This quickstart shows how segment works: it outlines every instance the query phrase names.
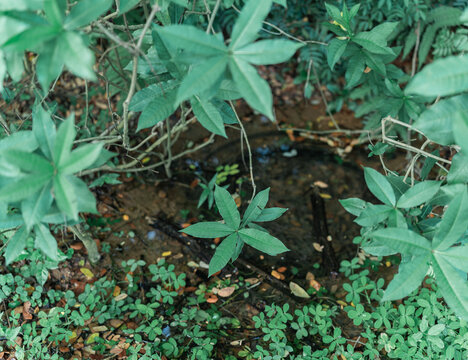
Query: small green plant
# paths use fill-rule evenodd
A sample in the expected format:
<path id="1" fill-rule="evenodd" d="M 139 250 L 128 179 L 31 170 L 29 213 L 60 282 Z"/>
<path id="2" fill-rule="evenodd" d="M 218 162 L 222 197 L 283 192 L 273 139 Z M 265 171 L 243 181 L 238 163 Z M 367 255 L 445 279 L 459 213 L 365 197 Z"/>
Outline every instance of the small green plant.
<path id="1" fill-rule="evenodd" d="M 269 188 L 258 193 L 253 199 L 245 211 L 242 220 L 235 202 L 229 192 L 221 187 L 216 186 L 214 194 L 216 205 L 225 223 L 217 222 L 201 222 L 190 226 L 182 231 L 192 236 L 203 238 L 207 238 L 226 237 L 217 248 L 215 253 L 209 264 L 209 276 L 219 271 L 227 265 L 229 260 L 234 261 L 238 258 L 245 243 L 263 252 L 273 256 L 288 251 L 281 241 L 269 234 L 267 230 L 255 223 L 260 222 L 272 221 L 280 217 L 287 209 L 279 208 L 265 208 L 269 197 Z"/>

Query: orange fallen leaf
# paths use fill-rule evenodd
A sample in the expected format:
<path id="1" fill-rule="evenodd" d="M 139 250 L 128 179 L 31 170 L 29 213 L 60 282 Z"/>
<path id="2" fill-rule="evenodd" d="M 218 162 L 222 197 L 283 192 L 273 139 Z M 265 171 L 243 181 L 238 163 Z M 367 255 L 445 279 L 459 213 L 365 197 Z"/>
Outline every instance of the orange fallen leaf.
<path id="1" fill-rule="evenodd" d="M 274 269 L 271 273 L 272 276 L 279 280 L 284 280 L 285 278 L 285 276 L 277 271 L 275 270 Z"/>
<path id="2" fill-rule="evenodd" d="M 220 242 L 220 238 L 218 238 L 220 237 L 216 238 L 213 240 L 214 244 L 218 245 Z"/>
<path id="3" fill-rule="evenodd" d="M 209 303 L 213 303 L 212 304 L 217 302 L 218 301 L 218 297 L 214 295 L 210 295 L 207 299 L 206 301 Z"/>
<path id="4" fill-rule="evenodd" d="M 369 73 L 372 69 L 368 66 L 364 69 L 364 73 Z"/>
<path id="5" fill-rule="evenodd" d="M 284 266 L 281 267 L 276 270 L 280 273 L 283 273 L 288 269 Z"/>
<path id="6" fill-rule="evenodd" d="M 309 283 L 311 287 L 315 289 L 317 291 L 319 291 L 321 287 L 321 285 L 318 281 L 314 280 L 311 280 Z"/>
<path id="7" fill-rule="evenodd" d="M 129 216 L 125 214 L 124 216 L 123 214 L 123 220 L 128 221 L 129 220 Z"/>
<path id="8" fill-rule="evenodd" d="M 83 247 L 83 243 L 79 242 L 72 244 L 70 247 L 76 251 L 78 251 L 82 249 Z"/>

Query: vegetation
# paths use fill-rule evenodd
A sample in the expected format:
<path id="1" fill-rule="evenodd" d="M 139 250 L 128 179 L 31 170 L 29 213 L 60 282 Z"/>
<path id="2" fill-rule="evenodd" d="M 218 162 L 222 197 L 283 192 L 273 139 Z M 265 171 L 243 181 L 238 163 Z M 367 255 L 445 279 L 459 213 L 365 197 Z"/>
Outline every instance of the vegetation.
<path id="1" fill-rule="evenodd" d="M 468 354 L 468 155 L 468 70 L 467 41 L 468 5 L 465 1 L 375 1 L 325 3 L 278 0 L 215 0 L 199 1 L 177 0 L 43 0 L 25 0 L 0 3 L 0 88 L 4 105 L 19 104 L 29 112 L 0 117 L 3 130 L 0 141 L 0 224 L 4 262 L 0 294 L 4 307 L 0 323 L 1 354 L 20 359 L 83 358 L 81 348 L 91 358 L 110 356 L 133 359 L 211 358 L 282 359 L 465 359 Z M 182 231 L 197 238 L 222 238 L 209 264 L 210 277 L 238 259 L 245 244 L 274 257 L 289 249 L 258 223 L 277 220 L 287 209 L 267 206 L 270 190 L 257 191 L 249 136 L 238 112 L 241 98 L 254 111 L 275 122 L 272 90 L 257 68 L 279 63 L 295 72 L 295 82 L 304 86 L 304 98 L 310 98 L 315 87 L 320 92 L 332 124 L 330 132 L 353 135 L 335 121 L 334 114 L 346 106 L 364 119 L 361 140 L 370 139 L 370 155 L 379 157 L 384 173 L 364 167 L 365 183 L 379 204 L 355 198 L 341 200 L 343 207 L 355 217 L 361 233 L 353 241 L 360 247 L 358 257 L 341 263 L 344 300 L 323 290 L 290 285 L 294 296 L 310 299 L 307 304 L 269 304 L 253 318 L 252 328 L 245 328 L 236 317 L 207 300 L 214 291 L 244 292 L 248 296 L 252 284 L 241 277 L 234 281 L 219 278 L 187 295 L 186 278 L 163 260 L 148 266 L 141 260 L 126 260 L 110 276 L 96 276 L 80 259 L 79 269 L 90 281 L 79 294 L 46 287 L 51 271 L 72 258 L 73 250 L 64 251 L 56 242 L 66 227 L 84 243 L 92 265 L 99 262 L 98 247 L 88 231 L 85 214 L 99 214 L 92 188 L 120 183 L 118 174 L 129 174 L 161 168 L 171 179 L 174 162 L 213 143 L 216 137 L 227 137 L 227 127 L 238 131 L 248 154 L 249 203 L 242 217 L 225 181 L 239 172 L 237 165 L 220 167 L 209 181 L 200 175 L 202 191 L 198 206 L 214 207 L 223 220 L 196 222 Z M 84 84 L 85 109 L 74 115 L 68 94 L 55 94 L 56 85 L 72 78 Z M 401 174 L 389 169 L 384 158 L 399 148 L 407 152 L 407 167 Z M 210 133 L 202 143 L 181 146 L 180 137 L 196 128 L 196 122 Z M 387 258 L 399 264 L 398 272 L 389 284 L 370 272 L 385 265 Z M 98 94 L 104 97 L 108 113 L 90 120 L 89 97 Z M 354 324 L 355 335 L 338 322 L 343 312 Z M 246 346 L 240 337 L 256 338 Z M 326 89 L 334 95 L 332 103 L 327 100 Z"/>

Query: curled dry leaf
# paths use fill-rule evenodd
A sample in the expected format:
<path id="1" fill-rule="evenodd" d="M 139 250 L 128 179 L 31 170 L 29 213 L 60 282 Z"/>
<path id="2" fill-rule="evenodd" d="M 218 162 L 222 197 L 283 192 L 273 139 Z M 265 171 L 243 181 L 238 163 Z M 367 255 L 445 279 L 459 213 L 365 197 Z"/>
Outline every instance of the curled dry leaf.
<path id="1" fill-rule="evenodd" d="M 297 284 L 293 282 L 290 282 L 289 285 L 291 291 L 295 296 L 303 298 L 310 298 L 310 295 L 301 287 Z"/>
<path id="2" fill-rule="evenodd" d="M 206 300 L 208 303 L 212 304 L 217 302 L 218 301 L 218 297 L 215 295 L 210 295 Z"/>
<path id="3" fill-rule="evenodd" d="M 285 276 L 277 271 L 275 270 L 274 269 L 271 273 L 272 276 L 279 280 L 284 280 L 285 278 Z"/>
<path id="4" fill-rule="evenodd" d="M 280 267 L 277 269 L 278 272 L 283 273 L 288 269 L 284 266 Z"/>
<path id="5" fill-rule="evenodd" d="M 322 252 L 324 247 L 324 246 L 319 244 L 315 242 L 313 244 L 314 249 L 319 252 Z"/>
<path id="6" fill-rule="evenodd" d="M 326 182 L 320 181 L 315 181 L 313 184 L 318 187 L 321 188 L 326 189 L 324 188 L 328 188 L 328 184 L 324 183 Z"/>

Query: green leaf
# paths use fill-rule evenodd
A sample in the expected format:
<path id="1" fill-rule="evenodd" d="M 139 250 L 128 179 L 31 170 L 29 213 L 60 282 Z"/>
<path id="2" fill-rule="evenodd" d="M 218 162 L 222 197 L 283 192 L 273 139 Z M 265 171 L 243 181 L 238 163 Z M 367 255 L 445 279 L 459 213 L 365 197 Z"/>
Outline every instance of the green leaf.
<path id="1" fill-rule="evenodd" d="M 63 55 L 65 55 L 63 58 L 65 65 L 73 74 L 88 80 L 96 80 L 96 76 L 93 70 L 93 66 L 95 61 L 94 54 L 87 46 L 84 41 L 82 36 L 74 32 L 68 31 L 62 33 L 59 38 L 59 45 Z"/>
<path id="2" fill-rule="evenodd" d="M 32 131 L 43 154 L 51 160 L 54 147 L 56 134 L 56 130 L 55 125 L 51 119 L 50 115 L 38 104 L 35 104 L 33 110 L 33 122 Z"/>
<path id="3" fill-rule="evenodd" d="M 73 174 L 88 168 L 97 160 L 103 147 L 103 143 L 98 143 L 94 144 L 88 144 L 81 146 L 73 151 L 69 155 L 64 162 L 64 164 L 59 167 L 59 172 L 66 175 L 69 174 Z"/>
<path id="4" fill-rule="evenodd" d="M 64 64 L 64 57 L 60 47 L 58 39 L 53 39 L 44 44 L 44 45 L 36 63 L 36 70 L 37 78 L 40 84 L 44 93 L 48 92 L 50 83 L 60 76 L 62 72 Z"/>
<path id="5" fill-rule="evenodd" d="M 225 238 L 221 243 L 216 249 L 215 253 L 212 258 L 209 264 L 209 277 L 216 273 L 222 269 L 227 265 L 235 250 L 238 238 L 238 233 L 234 233 Z"/>
<path id="6" fill-rule="evenodd" d="M 218 38 L 212 35 L 207 34 L 203 31 L 193 26 L 187 25 L 171 25 L 160 28 L 156 30 L 160 36 L 168 46 L 176 47 L 183 50 L 188 53 L 207 57 L 212 56 L 221 56 L 227 54 L 227 49 L 223 42 Z"/>
<path id="7" fill-rule="evenodd" d="M 54 168 L 50 162 L 43 157 L 34 153 L 31 153 L 19 150 L 12 149 L 3 152 L 1 156 L 4 160 L 10 162 L 23 171 L 28 172 L 44 174 L 49 175 L 47 176 L 52 177 L 54 170 Z"/>
<path id="8" fill-rule="evenodd" d="M 66 1 L 58 0 L 44 0 L 44 6 L 43 4 L 45 14 L 47 19 L 51 24 L 56 25 L 61 25 L 63 21 L 66 7 Z"/>
<path id="9" fill-rule="evenodd" d="M 394 206 L 396 202 L 395 194 L 391 185 L 388 181 L 386 177 L 375 170 L 371 168 L 364 168 L 364 174 L 366 183 L 369 189 L 379 200 L 388 205 Z"/>
<path id="10" fill-rule="evenodd" d="M 14 202 L 22 200 L 31 196 L 38 191 L 44 186 L 51 180 L 51 175 L 47 173 L 39 173 L 28 176 L 4 186 L 0 190 L 0 202 Z"/>
<path id="11" fill-rule="evenodd" d="M 38 248 L 46 255 L 53 260 L 58 261 L 58 253 L 57 242 L 50 232 L 49 228 L 42 224 L 39 224 L 34 227 L 34 231 L 36 236 L 35 243 L 36 248 Z"/>
<path id="12" fill-rule="evenodd" d="M 253 41 L 257 38 L 259 32 L 262 26 L 262 23 L 268 14 L 271 8 L 272 0 L 264 0 L 260 1 L 256 0 L 249 0 L 244 6 L 232 30 L 230 48 L 236 50 Z"/>
<path id="13" fill-rule="evenodd" d="M 453 118 L 453 132 L 456 144 L 460 146 L 462 152 L 468 155 L 468 141 L 465 140 L 468 139 L 468 112 L 457 112 Z M 467 95 L 464 100 L 468 99 Z"/>
<path id="14" fill-rule="evenodd" d="M 342 22 L 342 16 L 340 11 L 336 6 L 329 4 L 325 2 L 325 7 L 327 12 L 331 18 L 335 21 L 339 23 Z"/>
<path id="15" fill-rule="evenodd" d="M 332 40 L 331 40 L 327 47 L 327 58 L 328 64 L 333 71 L 335 65 L 339 60 L 343 54 L 347 47 L 349 41 L 345 40 L 334 39 Z"/>
<path id="16" fill-rule="evenodd" d="M 214 104 L 208 100 L 200 98 L 199 96 L 194 96 L 191 100 L 192 109 L 197 119 L 204 128 L 215 134 L 220 135 L 227 138 L 222 117 L 220 113 Z"/>
<path id="17" fill-rule="evenodd" d="M 346 83 L 346 88 L 349 89 L 357 85 L 361 79 L 363 75 L 365 68 L 365 59 L 362 53 L 358 53 L 350 58 L 345 75 Z"/>
<path id="18" fill-rule="evenodd" d="M 371 226 L 376 225 L 386 220 L 390 214 L 393 209 L 391 206 L 385 205 L 376 205 L 368 203 L 366 207 L 354 221 L 361 226 Z"/>
<path id="19" fill-rule="evenodd" d="M 51 185 L 49 184 L 45 186 L 39 191 L 33 195 L 22 201 L 21 206 L 21 212 L 25 223 L 27 227 L 28 231 L 36 224 L 40 223 L 42 219 L 48 212 L 50 208 L 53 201 L 51 190 Z"/>
<path id="20" fill-rule="evenodd" d="M 54 146 L 53 157 L 56 164 L 60 165 L 64 163 L 68 157 L 70 153 L 76 135 L 76 131 L 74 127 L 74 115 L 72 114 L 59 126 L 56 137 Z"/>
<path id="21" fill-rule="evenodd" d="M 59 28 L 47 25 L 42 26 L 36 26 L 29 28 L 14 36 L 8 39 L 1 47 L 7 51 L 22 52 L 26 50 L 37 50 L 40 45 L 49 40 L 59 35 L 60 31 Z"/>
<path id="22" fill-rule="evenodd" d="M 225 71 L 228 63 L 227 58 L 225 55 L 211 58 L 194 66 L 192 69 L 184 79 L 180 86 L 177 96 L 177 102 L 180 103 L 194 95 L 198 95 L 213 87 L 218 83 Z"/>
<path id="23" fill-rule="evenodd" d="M 243 226 L 244 226 L 257 219 L 264 209 L 268 201 L 270 188 L 267 188 L 256 195 L 247 208 L 244 213 L 242 221 Z"/>
<path id="24" fill-rule="evenodd" d="M 466 185 L 464 184 L 457 183 L 455 184 L 450 184 L 441 186 L 439 191 L 430 202 L 430 205 L 434 205 L 443 206 L 447 205 L 453 198 L 462 194 L 465 189 Z"/>
<path id="25" fill-rule="evenodd" d="M 373 41 L 371 36 L 369 36 L 367 32 L 361 32 L 352 39 L 353 42 L 363 47 L 363 48 L 371 53 L 379 55 L 395 55 L 392 49 L 386 46 L 386 41 L 384 45 L 377 43 Z"/>
<path id="26" fill-rule="evenodd" d="M 267 116 L 271 120 L 275 119 L 274 118 L 272 110 L 273 102 L 271 91 L 267 82 L 259 76 L 255 68 L 247 62 L 240 59 L 232 58 L 229 65 L 232 76 L 237 88 L 250 106 L 254 109 Z"/>
<path id="27" fill-rule="evenodd" d="M 288 209 L 286 208 L 272 207 L 274 208 L 269 208 L 263 209 L 259 216 L 253 221 L 257 222 L 267 222 L 275 220 L 282 216 Z"/>
<path id="28" fill-rule="evenodd" d="M 457 270 L 453 268 L 451 264 L 438 254 L 434 253 L 432 257 L 432 264 L 438 285 L 442 294 L 446 302 L 455 313 L 466 321 L 468 321 L 468 283 L 466 279 L 466 273 L 462 276 Z"/>
<path id="29" fill-rule="evenodd" d="M 75 220 L 78 220 L 78 204 L 76 195 L 73 190 L 73 188 L 69 181 L 65 175 L 59 175 L 54 177 L 53 186 L 56 203 L 60 210 L 65 214 Z"/>
<path id="30" fill-rule="evenodd" d="M 384 229 L 380 229 L 373 232 L 369 235 L 370 238 L 381 243 L 386 246 L 403 254 L 417 255 L 426 253 L 431 251 L 431 243 L 425 238 L 410 230 L 403 228 L 386 228 Z"/>
<path id="31" fill-rule="evenodd" d="M 175 109 L 177 108 L 176 99 L 176 90 L 166 92 L 164 95 L 158 97 L 152 98 L 151 102 L 145 107 L 139 119 L 138 124 L 137 131 L 139 131 L 146 128 L 151 127 L 164 120 L 174 113 Z"/>
<path id="32" fill-rule="evenodd" d="M 448 208 L 445 212 L 433 240 L 433 247 L 438 250 L 444 250 L 448 248 L 460 239 L 460 237 L 464 234 L 468 227 L 468 192 L 465 186 L 464 191 L 456 197 L 449 203 Z"/>
<path id="33" fill-rule="evenodd" d="M 386 68 L 385 64 L 381 58 L 377 55 L 375 55 L 365 50 L 363 52 L 365 59 L 366 64 L 373 70 L 374 70 L 378 73 L 383 76 L 386 76 Z"/>
<path id="34" fill-rule="evenodd" d="M 140 1 L 141 0 L 120 0 L 119 15 L 122 14 L 123 14 L 130 10 L 137 5 Z"/>
<path id="35" fill-rule="evenodd" d="M 88 213 L 99 214 L 96 208 L 96 201 L 93 194 L 89 189 L 87 184 L 83 181 L 75 176 L 68 176 L 67 178 L 72 187 L 72 191 L 75 193 L 77 200 L 77 206 L 78 212 L 84 212 Z M 115 175 L 114 173 L 110 175 Z"/>
<path id="36" fill-rule="evenodd" d="M 221 83 L 216 96 L 224 100 L 236 100 L 241 98 L 242 97 L 237 88 L 232 80 L 224 79 Z"/>
<path id="37" fill-rule="evenodd" d="M 232 229 L 238 229 L 240 224 L 240 215 L 236 204 L 234 200 L 230 194 L 227 190 L 221 187 L 216 185 L 214 193 L 216 205 L 218 208 L 219 212 L 225 221 L 228 226 Z"/>
<path id="38" fill-rule="evenodd" d="M 69 30 L 73 30 L 80 27 L 85 26 L 89 24 L 96 19 L 110 8 L 113 2 L 112 0 L 81 0 L 74 6 L 65 20 L 64 24 L 64 28 Z"/>
<path id="39" fill-rule="evenodd" d="M 406 88 L 404 93 L 431 97 L 452 95 L 468 90 L 468 55 L 462 56 L 453 56 L 436 60 L 432 63 L 426 66 L 414 76 Z"/>
<path id="40" fill-rule="evenodd" d="M 280 240 L 265 232 L 252 228 L 248 229 L 244 228 L 238 232 L 242 240 L 247 244 L 253 247 L 258 250 L 263 252 L 269 255 L 274 256 L 289 250 Z"/>
<path id="41" fill-rule="evenodd" d="M 347 199 L 340 199 L 339 201 L 340 203 L 346 211 L 356 216 L 359 216 L 366 207 L 366 203 L 364 200 L 357 198 L 349 198 Z"/>
<path id="42" fill-rule="evenodd" d="M 468 183 L 468 157 L 463 153 L 458 153 L 452 157 L 452 164 L 449 172 L 447 176 L 447 181 L 449 184 L 462 183 Z"/>
<path id="43" fill-rule="evenodd" d="M 130 111 L 139 112 L 137 111 L 142 111 L 150 104 L 153 99 L 160 97 L 166 97 L 168 93 L 179 88 L 180 83 L 177 81 L 170 80 L 172 81 L 160 82 L 149 86 L 137 92 L 133 97 L 130 103 L 129 107 Z M 167 98 L 163 101 L 167 102 Z"/>
<path id="44" fill-rule="evenodd" d="M 21 226 L 18 230 L 17 229 L 14 235 L 10 238 L 6 247 L 4 255 L 5 259 L 5 262 L 7 266 L 16 260 L 23 251 L 26 246 L 28 237 L 29 235 L 29 231 L 27 231 L 25 226 Z"/>
<path id="45" fill-rule="evenodd" d="M 400 264 L 398 272 L 390 283 L 385 291 L 381 301 L 391 301 L 400 299 L 408 295 L 413 291 L 417 289 L 426 276 L 429 266 L 430 254 L 424 254 L 426 255 L 415 256 L 408 261 Z"/>
<path id="46" fill-rule="evenodd" d="M 440 181 L 424 181 L 417 184 L 405 192 L 399 199 L 397 203 L 397 207 L 402 208 L 409 208 L 418 206 L 431 200 L 438 191 L 440 187 L 441 183 Z"/>
<path id="47" fill-rule="evenodd" d="M 449 145 L 454 144 L 455 141 L 453 133 L 452 124 L 455 117 L 461 117 L 468 118 L 468 95 L 460 95 L 447 99 L 443 99 L 422 113 L 421 115 L 414 124 L 414 127 L 423 132 L 427 137 L 433 141 L 443 145 Z"/>
<path id="48" fill-rule="evenodd" d="M 464 245 L 451 247 L 441 252 L 436 249 L 437 256 L 442 257 L 449 263 L 456 268 L 463 272 L 468 273 L 468 245 L 466 244 Z"/>
<path id="49" fill-rule="evenodd" d="M 226 103 L 226 102 L 216 98 L 212 98 L 210 101 L 215 107 L 220 114 L 224 124 L 237 124 L 238 122 L 236 115 L 234 111 L 229 104 Z"/>
<path id="50" fill-rule="evenodd" d="M 209 238 L 224 237 L 230 235 L 235 231 L 233 229 L 225 224 L 218 222 L 201 222 L 192 225 L 180 231 L 189 235 L 200 238 Z"/>
<path id="51" fill-rule="evenodd" d="M 397 227 L 408 228 L 408 225 L 405 217 L 401 211 L 397 209 L 393 209 L 389 212 L 388 219 L 388 226 L 391 227 Z"/>
<path id="52" fill-rule="evenodd" d="M 291 58 L 298 49 L 303 46 L 302 44 L 287 40 L 264 40 L 251 43 L 234 51 L 234 55 L 235 57 L 256 65 L 263 65 L 276 64 L 284 62 Z"/>

